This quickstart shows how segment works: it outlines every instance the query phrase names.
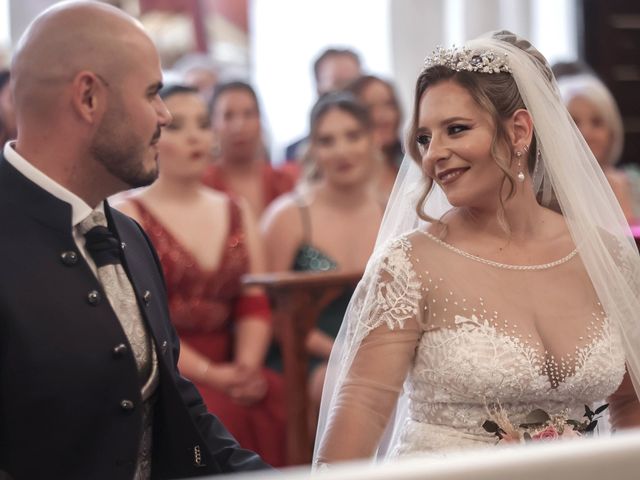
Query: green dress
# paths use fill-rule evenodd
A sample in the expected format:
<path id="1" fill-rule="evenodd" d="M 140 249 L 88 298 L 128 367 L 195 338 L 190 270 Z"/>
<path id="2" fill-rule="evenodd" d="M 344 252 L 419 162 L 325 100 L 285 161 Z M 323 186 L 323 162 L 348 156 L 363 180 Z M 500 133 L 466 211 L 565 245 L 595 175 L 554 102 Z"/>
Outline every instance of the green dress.
<path id="1" fill-rule="evenodd" d="M 338 265 L 333 259 L 311 244 L 311 225 L 308 207 L 300 198 L 297 203 L 301 216 L 304 235 L 304 241 L 296 253 L 291 270 L 296 271 L 328 271 L 336 269 Z M 318 329 L 333 338 L 337 337 L 346 310 L 354 290 L 351 288 L 346 290 L 338 297 L 328 304 L 320 314 L 316 324 Z M 267 366 L 278 371 L 283 371 L 283 361 L 280 347 L 276 342 L 272 342 L 266 360 Z M 325 359 L 310 355 L 309 362 L 309 372 L 325 361 Z"/>

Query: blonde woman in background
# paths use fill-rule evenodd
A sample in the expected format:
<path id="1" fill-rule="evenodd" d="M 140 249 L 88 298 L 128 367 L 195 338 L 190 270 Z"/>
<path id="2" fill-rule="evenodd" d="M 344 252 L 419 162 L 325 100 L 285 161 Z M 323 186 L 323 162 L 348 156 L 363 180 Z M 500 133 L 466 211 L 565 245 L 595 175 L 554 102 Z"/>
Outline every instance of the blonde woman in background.
<path id="1" fill-rule="evenodd" d="M 618 200 L 627 220 L 632 221 L 635 217 L 633 206 L 631 185 L 627 176 L 624 172 L 616 167 L 621 157 L 624 145 L 624 129 L 621 115 L 615 100 L 608 88 L 595 76 L 588 74 L 581 74 L 562 77 L 558 82 L 562 97 L 569 112 L 604 172 Z"/>
<path id="2" fill-rule="evenodd" d="M 374 140 L 383 159 L 379 176 L 378 187 L 381 196 L 386 204 L 393 187 L 399 167 L 404 157 L 400 135 L 400 128 L 402 120 L 402 113 L 397 95 L 393 84 L 388 81 L 373 75 L 363 75 L 347 86 L 346 90 L 351 92 L 367 109 L 371 118 Z"/>

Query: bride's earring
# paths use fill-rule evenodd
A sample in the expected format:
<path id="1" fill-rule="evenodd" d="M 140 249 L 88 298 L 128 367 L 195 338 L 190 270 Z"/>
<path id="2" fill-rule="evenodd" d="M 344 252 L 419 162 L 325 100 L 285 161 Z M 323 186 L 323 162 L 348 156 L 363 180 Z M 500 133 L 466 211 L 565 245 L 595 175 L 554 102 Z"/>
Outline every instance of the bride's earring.
<path id="1" fill-rule="evenodd" d="M 520 183 L 524 182 L 525 178 L 525 176 L 524 172 L 522 168 L 522 160 L 521 162 L 522 153 L 521 151 L 517 151 L 516 150 L 515 155 L 517 159 L 517 165 L 518 171 L 517 178 Z"/>

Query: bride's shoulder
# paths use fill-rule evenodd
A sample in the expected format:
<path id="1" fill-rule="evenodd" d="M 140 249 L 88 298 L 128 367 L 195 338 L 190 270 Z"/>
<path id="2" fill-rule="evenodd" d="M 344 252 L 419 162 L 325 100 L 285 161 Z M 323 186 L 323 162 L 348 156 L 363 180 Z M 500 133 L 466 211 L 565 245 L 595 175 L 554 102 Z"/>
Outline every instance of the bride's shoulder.
<path id="1" fill-rule="evenodd" d="M 418 228 L 395 237 L 382 244 L 377 250 L 377 260 L 388 260 L 392 258 L 398 260 L 402 259 L 413 264 L 420 261 L 420 259 L 431 258 L 429 254 L 434 248 L 435 244 L 433 238 L 433 234 L 428 232 L 424 229 Z"/>

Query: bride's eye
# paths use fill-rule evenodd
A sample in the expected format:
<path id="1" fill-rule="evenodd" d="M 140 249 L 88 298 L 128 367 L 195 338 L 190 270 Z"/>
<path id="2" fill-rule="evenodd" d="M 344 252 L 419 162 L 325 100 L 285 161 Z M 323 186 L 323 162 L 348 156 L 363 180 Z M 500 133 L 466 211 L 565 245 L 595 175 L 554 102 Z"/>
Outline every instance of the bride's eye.
<path id="1" fill-rule="evenodd" d="M 448 130 L 449 134 L 455 134 L 460 133 L 469 129 L 470 128 L 464 125 L 459 125 L 455 124 L 457 125 L 452 125 L 448 127 Z"/>
<path id="2" fill-rule="evenodd" d="M 416 141 L 419 146 L 424 147 L 428 146 L 430 142 L 431 138 L 429 135 L 423 134 L 421 134 L 416 137 Z"/>

